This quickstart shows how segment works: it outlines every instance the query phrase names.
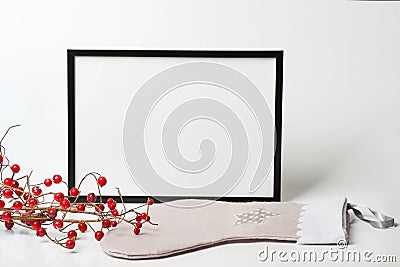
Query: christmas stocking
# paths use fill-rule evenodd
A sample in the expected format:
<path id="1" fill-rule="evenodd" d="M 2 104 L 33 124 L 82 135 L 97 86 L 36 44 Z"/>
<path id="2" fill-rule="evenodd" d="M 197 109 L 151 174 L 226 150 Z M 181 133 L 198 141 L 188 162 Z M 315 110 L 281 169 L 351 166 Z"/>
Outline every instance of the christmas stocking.
<path id="1" fill-rule="evenodd" d="M 296 203 L 274 202 L 258 202 L 236 203 L 219 201 L 197 200 L 180 200 L 167 203 L 153 205 L 150 216 L 157 222 L 159 226 L 143 225 L 143 232 L 137 236 L 132 236 L 132 227 L 128 224 L 121 223 L 117 228 L 108 232 L 101 242 L 102 249 L 111 256 L 128 259 L 136 259 L 157 258 L 169 256 L 221 244 L 240 241 L 245 242 L 261 240 L 296 242 L 300 244 L 335 244 L 339 242 L 347 242 L 349 229 L 348 210 L 352 209 L 356 216 L 377 228 L 387 228 L 394 225 L 394 219 L 376 211 L 368 209 L 377 220 L 367 219 L 357 205 L 347 203 L 346 199 L 338 199 L 305 205 Z"/>

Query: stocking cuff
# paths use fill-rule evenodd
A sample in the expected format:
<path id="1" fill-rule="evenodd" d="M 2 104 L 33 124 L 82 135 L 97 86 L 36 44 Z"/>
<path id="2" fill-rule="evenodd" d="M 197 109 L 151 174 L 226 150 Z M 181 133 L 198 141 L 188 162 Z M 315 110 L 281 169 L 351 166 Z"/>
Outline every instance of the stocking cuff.
<path id="1" fill-rule="evenodd" d="M 296 244 L 334 244 L 347 243 L 348 239 L 348 226 L 347 203 L 347 198 L 342 198 L 326 201 L 320 201 L 316 203 L 307 204 L 303 206 L 299 221 L 298 227 L 300 230 L 296 233 L 299 237 Z"/>

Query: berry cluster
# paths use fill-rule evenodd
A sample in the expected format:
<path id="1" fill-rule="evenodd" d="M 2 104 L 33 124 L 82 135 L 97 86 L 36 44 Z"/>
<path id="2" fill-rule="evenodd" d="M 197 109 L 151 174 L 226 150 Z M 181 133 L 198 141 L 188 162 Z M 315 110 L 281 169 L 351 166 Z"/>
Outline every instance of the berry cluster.
<path id="1" fill-rule="evenodd" d="M 66 184 L 60 175 L 54 175 L 52 179 L 48 178 L 37 184 L 30 184 L 32 172 L 28 175 L 17 177 L 21 169 L 18 164 L 11 165 L 5 154 L 5 150 L 1 143 L 12 126 L 7 131 L 0 141 L 0 209 L 1 219 L 7 229 L 12 229 L 15 224 L 35 231 L 38 237 L 46 237 L 53 242 L 68 249 L 73 249 L 78 236 L 78 232 L 83 233 L 90 229 L 94 234 L 95 239 L 99 241 L 104 237 L 104 230 L 116 227 L 119 223 L 124 222 L 131 224 L 135 235 L 139 234 L 144 223 L 156 224 L 150 221 L 149 208 L 153 203 L 152 199 L 148 198 L 147 203 L 134 209 L 127 210 L 118 187 L 117 190 L 123 207 L 118 209 L 116 200 L 109 198 L 104 204 L 100 189 L 107 184 L 107 179 L 98 173 L 92 172 L 83 177 L 78 186 L 70 189 L 67 195 L 59 191 L 44 192 L 44 188 L 49 188 L 59 184 Z M 92 192 L 87 195 L 86 202 L 79 202 L 81 183 L 90 177 L 95 178 L 98 190 L 97 195 Z M 57 238 L 50 235 L 51 231 L 62 236 Z M 145 212 L 138 212 L 139 208 L 145 208 Z M 11 172 L 7 178 L 3 178 L 7 172 Z M 132 219 L 127 219 L 128 215 L 134 215 Z M 100 225 L 101 227 L 96 230 L 96 225 Z M 71 214 L 75 214 L 73 218 L 69 218 Z"/>

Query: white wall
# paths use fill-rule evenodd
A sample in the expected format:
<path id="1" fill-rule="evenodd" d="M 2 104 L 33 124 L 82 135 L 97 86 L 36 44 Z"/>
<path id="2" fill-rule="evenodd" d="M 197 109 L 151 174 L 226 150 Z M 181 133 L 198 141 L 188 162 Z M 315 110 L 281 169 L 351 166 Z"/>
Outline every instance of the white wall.
<path id="1" fill-rule="evenodd" d="M 22 1 L 0 0 L 0 132 L 13 123 L 22 123 L 24 127 L 14 130 L 6 140 L 9 156 L 22 164 L 23 171 L 33 169 L 39 180 L 55 172 L 67 175 L 67 111 L 66 52 L 67 48 L 94 49 L 103 48 L 150 49 L 154 48 L 221 49 L 285 49 L 284 93 L 285 97 L 284 135 L 283 200 L 304 199 L 319 195 L 347 195 L 362 202 L 369 202 L 368 192 L 385 191 L 389 196 L 382 196 L 374 202 L 387 203 L 396 191 L 394 184 L 398 178 L 400 118 L 400 51 L 400 2 L 321 1 L 226 1 L 205 0 L 199 1 L 115 1 L 52 0 Z M 375 182 L 373 187 L 363 182 Z"/>

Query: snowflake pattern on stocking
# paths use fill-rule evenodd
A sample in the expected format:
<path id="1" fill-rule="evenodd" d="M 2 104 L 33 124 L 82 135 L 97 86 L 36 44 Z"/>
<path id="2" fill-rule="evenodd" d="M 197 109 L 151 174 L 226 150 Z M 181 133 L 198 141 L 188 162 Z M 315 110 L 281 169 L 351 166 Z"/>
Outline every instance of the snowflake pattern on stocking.
<path id="1" fill-rule="evenodd" d="M 236 221 L 234 225 L 247 224 L 251 223 L 254 224 L 260 224 L 264 223 L 267 218 L 271 218 L 272 217 L 280 215 L 278 214 L 266 211 L 264 208 L 259 208 L 253 211 L 233 215 L 236 217 Z"/>

